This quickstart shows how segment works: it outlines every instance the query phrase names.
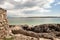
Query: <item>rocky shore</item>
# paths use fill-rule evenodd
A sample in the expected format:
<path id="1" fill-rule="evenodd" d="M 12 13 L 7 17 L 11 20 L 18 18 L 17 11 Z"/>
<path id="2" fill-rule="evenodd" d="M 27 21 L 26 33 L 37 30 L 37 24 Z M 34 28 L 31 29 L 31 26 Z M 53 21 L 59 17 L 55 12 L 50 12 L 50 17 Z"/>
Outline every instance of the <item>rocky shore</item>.
<path id="1" fill-rule="evenodd" d="M 40 40 L 40 38 L 43 38 L 52 40 L 56 40 L 57 37 L 59 40 L 60 40 L 60 24 L 44 24 L 40 25 L 31 26 L 27 25 L 9 25 L 10 30 L 11 28 L 11 32 L 14 36 L 15 35 L 19 34 L 20 36 L 23 35 L 27 37 L 32 37 L 32 39 L 37 38 L 35 39 Z M 20 40 L 21 40 L 21 39 L 20 38 Z"/>

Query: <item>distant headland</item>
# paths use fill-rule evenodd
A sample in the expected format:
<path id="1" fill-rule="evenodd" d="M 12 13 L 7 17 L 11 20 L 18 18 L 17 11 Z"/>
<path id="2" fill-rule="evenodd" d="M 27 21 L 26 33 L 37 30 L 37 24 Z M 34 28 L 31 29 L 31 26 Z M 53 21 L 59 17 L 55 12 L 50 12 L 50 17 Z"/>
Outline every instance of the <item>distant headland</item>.
<path id="1" fill-rule="evenodd" d="M 37 16 L 39 17 L 33 16 L 35 17 L 19 17 L 22 18 L 60 18 L 60 16 L 39 16 L 41 17 Z M 20 18 L 18 17 L 7 17 L 10 18 Z"/>
<path id="2" fill-rule="evenodd" d="M 41 16 L 39 17 L 26 17 L 29 18 L 60 18 L 60 16 Z"/>

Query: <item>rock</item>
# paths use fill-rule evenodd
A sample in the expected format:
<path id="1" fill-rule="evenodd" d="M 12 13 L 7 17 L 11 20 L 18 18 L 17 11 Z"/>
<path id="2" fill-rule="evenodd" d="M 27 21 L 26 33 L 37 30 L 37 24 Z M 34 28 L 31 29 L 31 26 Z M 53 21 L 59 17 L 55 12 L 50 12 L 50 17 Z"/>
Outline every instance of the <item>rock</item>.
<path id="1" fill-rule="evenodd" d="M 34 37 L 38 39 L 41 37 L 42 38 L 51 39 L 52 40 L 56 40 L 54 39 L 60 37 L 60 30 L 59 32 L 60 28 L 60 25 L 58 24 L 45 24 L 41 25 L 37 25 L 33 27 L 27 26 L 29 25 L 23 25 L 19 27 L 23 29 L 16 30 L 12 30 L 12 33 L 15 34 L 22 34 L 26 36 Z"/>
<path id="2" fill-rule="evenodd" d="M 8 31 L 9 28 L 7 27 L 9 27 L 8 22 L 9 21 L 5 18 L 7 18 L 6 13 L 7 11 L 1 8 L 0 9 L 0 38 L 3 38 L 9 34 Z"/>

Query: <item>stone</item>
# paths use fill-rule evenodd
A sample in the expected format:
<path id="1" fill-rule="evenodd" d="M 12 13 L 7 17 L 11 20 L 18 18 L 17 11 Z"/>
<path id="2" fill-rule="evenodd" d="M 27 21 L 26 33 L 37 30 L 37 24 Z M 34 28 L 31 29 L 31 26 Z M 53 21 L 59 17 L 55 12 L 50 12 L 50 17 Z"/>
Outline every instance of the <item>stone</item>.
<path id="1" fill-rule="evenodd" d="M 7 36 L 8 35 L 10 34 L 8 34 L 9 32 L 8 33 L 9 29 L 8 31 L 9 27 L 7 18 L 6 13 L 7 11 L 4 9 L 0 8 L 0 38 L 3 38 Z"/>

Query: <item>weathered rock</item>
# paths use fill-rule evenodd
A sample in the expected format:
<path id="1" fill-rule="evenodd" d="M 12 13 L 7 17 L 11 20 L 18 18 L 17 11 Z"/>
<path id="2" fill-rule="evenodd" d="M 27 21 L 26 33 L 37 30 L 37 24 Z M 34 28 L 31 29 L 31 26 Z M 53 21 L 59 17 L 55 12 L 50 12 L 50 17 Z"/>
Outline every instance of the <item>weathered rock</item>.
<path id="1" fill-rule="evenodd" d="M 7 18 L 6 13 L 7 11 L 1 8 L 0 9 L 0 38 L 3 38 L 8 35 L 8 31 L 9 27 Z"/>
<path id="2" fill-rule="evenodd" d="M 33 27 L 26 26 L 22 26 L 23 29 L 28 31 L 32 31 L 38 33 L 47 33 L 55 31 L 60 32 L 60 24 L 44 24 L 42 25 L 37 25 Z"/>
<path id="3" fill-rule="evenodd" d="M 45 24 L 41 25 L 37 25 L 33 27 L 28 27 L 30 26 L 26 25 L 19 26 L 23 29 L 16 30 L 12 30 L 12 33 L 15 34 L 22 34 L 27 36 L 34 37 L 39 39 L 40 38 L 44 38 L 48 39 L 55 40 L 55 38 L 59 38 L 60 36 L 60 24 Z"/>

